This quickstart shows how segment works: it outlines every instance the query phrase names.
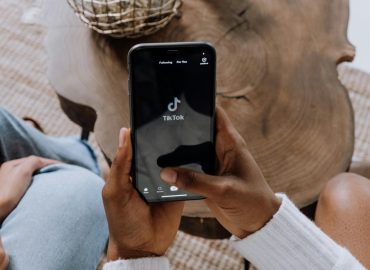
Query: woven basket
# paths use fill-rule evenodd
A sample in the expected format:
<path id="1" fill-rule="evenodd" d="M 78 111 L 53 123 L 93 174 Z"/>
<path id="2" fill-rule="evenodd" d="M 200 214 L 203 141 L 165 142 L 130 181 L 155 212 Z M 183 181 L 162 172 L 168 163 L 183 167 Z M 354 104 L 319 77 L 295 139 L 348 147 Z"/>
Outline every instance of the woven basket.
<path id="1" fill-rule="evenodd" d="M 110 35 L 116 37 L 123 37 L 134 38 L 151 34 L 164 27 L 178 12 L 182 0 L 67 0 L 69 4 L 84 23 L 94 30 L 100 33 Z"/>

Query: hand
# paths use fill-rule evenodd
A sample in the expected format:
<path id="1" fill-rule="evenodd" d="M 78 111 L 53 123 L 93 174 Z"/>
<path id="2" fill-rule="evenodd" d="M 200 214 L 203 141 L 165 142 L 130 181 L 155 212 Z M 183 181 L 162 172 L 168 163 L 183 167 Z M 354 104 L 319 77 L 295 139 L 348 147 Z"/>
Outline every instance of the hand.
<path id="1" fill-rule="evenodd" d="M 59 161 L 51 160 L 34 156 L 29 157 L 23 158 L 6 162 L 1 165 L 0 170 L 0 220 L 5 219 L 8 215 L 16 206 L 19 202 L 29 186 L 31 182 L 33 173 L 37 170 L 49 165 L 57 163 Z"/>
<path id="2" fill-rule="evenodd" d="M 183 168 L 166 168 L 161 171 L 161 178 L 170 185 L 175 185 L 181 189 L 199 194 L 207 197 L 206 202 L 210 209 L 221 224 L 230 232 L 234 235 L 242 239 L 248 235 L 255 232 L 265 225 L 279 209 L 281 203 L 270 188 L 255 161 L 248 150 L 244 140 L 233 126 L 223 110 L 217 107 L 216 116 L 217 125 L 216 144 L 216 151 L 218 166 L 217 176 L 213 176 L 200 173 Z"/>
<path id="3" fill-rule="evenodd" d="M 142 199 L 131 183 L 132 149 L 130 133 L 128 129 L 122 128 L 120 134 L 120 146 L 112 165 L 109 176 L 103 191 L 103 199 L 109 227 L 109 241 L 107 253 L 108 260 L 116 260 L 120 258 L 128 259 L 152 256 L 160 256 L 164 254 L 175 238 L 179 225 L 184 204 L 180 202 L 161 203 L 149 204 Z"/>
<path id="4" fill-rule="evenodd" d="M 6 270 L 9 263 L 9 258 L 6 253 L 3 247 L 2 242 L 0 237 L 0 270 Z"/>

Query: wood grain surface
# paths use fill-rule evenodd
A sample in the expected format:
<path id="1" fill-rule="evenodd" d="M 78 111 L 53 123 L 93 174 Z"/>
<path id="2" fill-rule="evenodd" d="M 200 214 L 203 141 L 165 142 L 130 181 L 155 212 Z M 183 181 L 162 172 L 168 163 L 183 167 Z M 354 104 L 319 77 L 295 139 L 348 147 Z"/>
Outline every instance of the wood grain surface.
<path id="1" fill-rule="evenodd" d="M 300 208 L 315 201 L 324 184 L 334 175 L 347 170 L 350 163 L 354 145 L 354 133 L 353 114 L 347 91 L 339 81 L 336 67 L 338 63 L 353 59 L 354 49 L 347 39 L 348 0 L 327 1 L 291 0 L 274 1 L 266 0 L 243 0 L 227 1 L 185 0 L 181 8 L 182 15 L 176 18 L 164 29 L 152 36 L 134 40 L 110 38 L 96 34 L 83 25 L 64 1 L 48 0 L 45 7 L 48 33 L 45 43 L 48 50 L 49 62 L 48 77 L 58 94 L 63 98 L 94 109 L 97 115 L 94 131 L 101 148 L 110 159 L 114 157 L 117 145 L 117 137 L 120 127 L 129 125 L 129 109 L 127 83 L 128 75 L 126 58 L 128 49 L 133 45 L 141 42 L 186 41 L 204 40 L 214 44 L 218 54 L 217 70 L 218 103 L 226 110 L 232 121 L 245 139 L 252 153 L 274 191 L 287 193 Z M 201 201 L 187 204 L 186 216 L 209 216 L 208 210 Z M 79 115 L 72 106 L 68 109 L 63 109 L 67 114 Z"/>

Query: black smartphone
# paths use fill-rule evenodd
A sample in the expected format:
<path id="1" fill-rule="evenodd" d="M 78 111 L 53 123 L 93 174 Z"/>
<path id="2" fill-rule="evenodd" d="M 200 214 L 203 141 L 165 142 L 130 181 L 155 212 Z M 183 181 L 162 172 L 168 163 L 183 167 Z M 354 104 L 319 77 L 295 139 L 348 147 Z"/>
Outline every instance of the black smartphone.
<path id="1" fill-rule="evenodd" d="M 160 172 L 163 167 L 182 167 L 209 174 L 214 174 L 215 168 L 215 133 L 214 128 L 215 116 L 215 91 L 216 53 L 214 47 L 208 43 L 198 42 L 187 42 L 185 43 L 162 43 L 140 44 L 133 47 L 128 53 L 129 73 L 129 83 L 131 123 L 133 142 L 133 181 L 137 189 L 147 202 L 155 202 L 203 199 L 201 196 L 180 190 L 175 186 L 169 186 L 160 179 Z"/>

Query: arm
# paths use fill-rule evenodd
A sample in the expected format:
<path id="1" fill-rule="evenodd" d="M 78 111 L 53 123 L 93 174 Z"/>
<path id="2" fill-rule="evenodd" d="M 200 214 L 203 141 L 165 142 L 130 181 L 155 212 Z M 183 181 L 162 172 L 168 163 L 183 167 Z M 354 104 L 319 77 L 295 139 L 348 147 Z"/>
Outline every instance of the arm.
<path id="1" fill-rule="evenodd" d="M 347 250 L 337 244 L 324 233 L 312 222 L 297 209 L 294 205 L 285 195 L 277 194 L 278 197 L 282 199 L 282 204 L 278 211 L 268 223 L 258 231 L 242 240 L 234 236 L 230 240 L 231 245 L 245 258 L 259 269 L 274 269 L 278 268 L 293 269 L 300 269 L 303 265 L 310 269 L 365 269 Z"/>
<path id="2" fill-rule="evenodd" d="M 217 176 L 212 176 L 182 168 L 164 168 L 161 173 L 161 178 L 167 183 L 188 191 L 200 194 L 207 197 L 206 202 L 219 222 L 234 235 L 231 244 L 244 256 L 262 269 L 275 269 L 279 266 L 291 269 L 299 269 L 303 267 L 309 269 L 364 269 L 353 256 L 334 242 L 303 216 L 286 197 L 277 197 L 271 190 L 256 163 L 248 150 L 244 141 L 232 125 L 223 110 L 217 109 L 217 126 L 216 149 L 218 165 Z M 131 153 L 130 138 L 124 129 L 126 136 L 120 136 L 121 146 L 111 170 L 111 174 L 103 195 L 110 231 L 110 237 L 108 249 L 108 260 L 113 261 L 105 265 L 104 270 L 113 270 L 158 269 L 165 270 L 169 269 L 168 260 L 162 257 L 152 257 L 163 255 L 166 249 L 174 238 L 174 232 L 178 228 L 181 211 L 169 212 L 163 209 L 173 225 L 158 231 L 154 229 L 163 222 L 157 214 L 155 219 L 142 216 L 142 211 L 157 213 L 156 207 L 142 204 L 136 200 L 137 194 L 130 183 Z M 325 264 L 318 263 L 317 255 L 323 257 Z M 131 221 L 131 211 L 134 207 L 135 211 L 135 218 Z M 142 238 L 137 235 L 142 235 L 146 241 L 142 242 Z M 258 247 L 258 251 L 254 252 L 254 247 Z M 146 228 L 142 224 L 149 224 Z M 136 234 L 132 228 L 136 228 Z"/>
<path id="3" fill-rule="evenodd" d="M 35 171 L 49 165 L 57 163 L 56 161 L 33 156 L 29 157 L 10 161 L 1 164 L 0 169 L 0 223 L 4 220 L 17 205 L 29 186 L 32 180 L 32 176 Z M 0 237 L 0 270 L 6 270 L 9 263 L 9 258 L 4 249 Z"/>
<path id="4" fill-rule="evenodd" d="M 231 241 L 232 245 L 246 258 L 260 269 L 310 269 L 364 269 L 350 253 L 338 245 L 310 221 L 284 196 L 277 196 L 272 192 L 254 159 L 249 152 L 245 142 L 232 125 L 223 111 L 218 108 L 217 115 L 217 125 L 216 152 L 218 160 L 218 167 L 217 176 L 208 175 L 181 168 L 166 168 L 161 173 L 162 179 L 166 182 L 188 191 L 200 194 L 207 197 L 206 202 L 219 222 L 234 235 Z"/>
<path id="5" fill-rule="evenodd" d="M 34 156 L 31 156 L 23 158 L 14 160 L 3 163 L 0 167 L 0 222 L 2 222 L 15 207 L 24 195 L 32 180 L 32 176 L 34 172 L 46 166 L 58 163 L 58 161 L 43 158 Z"/>

